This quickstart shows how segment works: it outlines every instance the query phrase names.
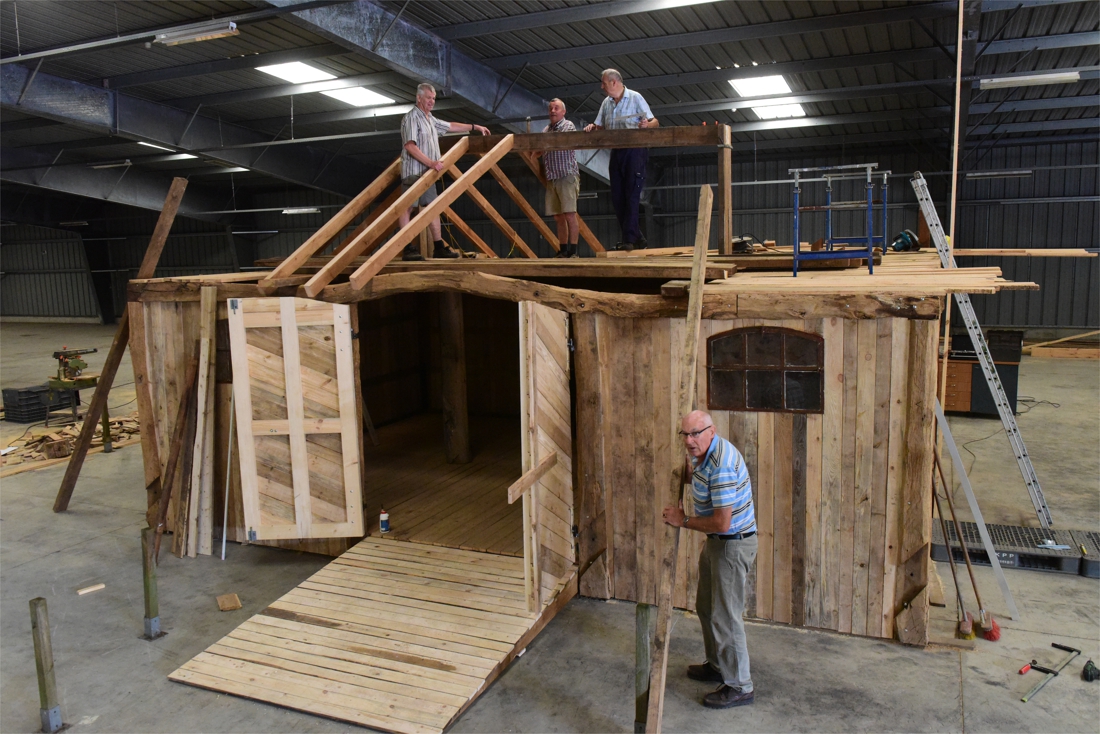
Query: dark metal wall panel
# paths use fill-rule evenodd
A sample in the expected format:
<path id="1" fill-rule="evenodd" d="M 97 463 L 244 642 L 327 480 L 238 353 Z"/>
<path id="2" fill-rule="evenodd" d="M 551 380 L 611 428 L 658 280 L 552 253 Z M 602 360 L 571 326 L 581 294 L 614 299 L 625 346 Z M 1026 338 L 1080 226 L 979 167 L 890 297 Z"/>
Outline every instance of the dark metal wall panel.
<path id="1" fill-rule="evenodd" d="M 80 236 L 76 233 L 28 225 L 16 225 L 0 228 L 0 270 L 3 274 L 0 286 L 0 315 L 7 317 L 23 316 L 44 317 L 99 318 L 99 309 Z"/>

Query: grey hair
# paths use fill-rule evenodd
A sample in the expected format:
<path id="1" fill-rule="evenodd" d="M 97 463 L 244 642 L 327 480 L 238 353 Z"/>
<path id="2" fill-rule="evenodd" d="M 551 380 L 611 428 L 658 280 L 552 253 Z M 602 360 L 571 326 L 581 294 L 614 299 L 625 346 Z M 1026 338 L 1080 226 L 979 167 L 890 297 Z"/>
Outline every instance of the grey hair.
<path id="1" fill-rule="evenodd" d="M 436 93 L 436 90 L 432 84 L 424 82 L 426 83 L 420 83 L 417 87 L 417 96 L 418 98 L 422 96 L 427 92 Z"/>
<path id="2" fill-rule="evenodd" d="M 604 70 L 601 74 L 601 79 L 610 78 L 621 83 L 623 82 L 623 78 L 620 72 L 613 68 L 609 68 Z"/>
<path id="3" fill-rule="evenodd" d="M 564 101 L 559 98 L 554 98 L 550 100 L 549 105 L 555 102 L 560 103 L 564 111 L 566 109 L 566 105 L 565 105 Z"/>

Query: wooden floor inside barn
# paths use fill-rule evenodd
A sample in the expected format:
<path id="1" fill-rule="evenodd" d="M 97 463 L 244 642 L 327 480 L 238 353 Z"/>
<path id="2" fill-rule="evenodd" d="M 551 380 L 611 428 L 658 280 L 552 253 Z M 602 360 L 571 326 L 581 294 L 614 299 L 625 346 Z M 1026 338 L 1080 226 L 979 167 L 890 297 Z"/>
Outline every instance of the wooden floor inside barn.
<path id="1" fill-rule="evenodd" d="M 364 483 L 371 495 L 381 494 L 382 506 L 388 511 L 392 530 L 386 537 L 426 544 L 522 557 L 523 551 L 521 503 L 507 504 L 507 488 L 521 476 L 519 417 L 470 417 L 472 462 L 465 464 L 448 464 L 442 447 L 443 424 L 441 414 L 425 413 L 377 429 L 379 445 L 374 447 L 367 438 L 363 461 Z M 379 507 L 365 507 L 371 534 L 377 532 Z"/>

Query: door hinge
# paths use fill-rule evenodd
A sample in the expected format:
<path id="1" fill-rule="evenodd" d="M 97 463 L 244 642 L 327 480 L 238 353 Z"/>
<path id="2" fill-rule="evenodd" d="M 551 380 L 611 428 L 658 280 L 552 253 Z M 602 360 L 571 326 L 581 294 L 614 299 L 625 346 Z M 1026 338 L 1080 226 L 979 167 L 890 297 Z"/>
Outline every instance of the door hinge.
<path id="1" fill-rule="evenodd" d="M 579 529 L 577 525 L 573 525 L 571 528 L 572 536 L 576 539 L 579 535 Z"/>
<path id="2" fill-rule="evenodd" d="M 351 340 L 355 340 L 359 338 L 359 332 L 355 330 L 351 330 Z"/>
<path id="3" fill-rule="evenodd" d="M 570 339 L 567 339 L 567 345 L 568 349 L 571 353 L 575 351 L 575 346 L 574 341 L 572 338 L 568 338 Z"/>
<path id="4" fill-rule="evenodd" d="M 257 536 L 256 532 L 253 528 L 249 528 L 247 532 L 247 537 L 250 542 L 254 542 L 257 540 Z"/>
<path id="5" fill-rule="evenodd" d="M 238 311 L 239 305 L 239 299 L 234 298 L 228 300 L 228 305 L 230 309 L 234 314 Z"/>

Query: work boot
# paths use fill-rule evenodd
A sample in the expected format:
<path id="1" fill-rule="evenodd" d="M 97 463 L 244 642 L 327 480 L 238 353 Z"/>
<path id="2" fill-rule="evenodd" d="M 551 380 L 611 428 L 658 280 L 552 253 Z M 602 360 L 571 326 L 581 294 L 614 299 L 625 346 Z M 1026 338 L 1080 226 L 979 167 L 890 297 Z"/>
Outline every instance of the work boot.
<path id="1" fill-rule="evenodd" d="M 433 248 L 433 259 L 455 259 L 460 257 L 460 254 L 456 251 L 448 246 L 438 241 Z"/>
<path id="2" fill-rule="evenodd" d="M 734 688 L 723 683 L 713 692 L 705 695 L 703 699 L 703 705 L 709 708 L 728 708 L 740 706 L 749 705 L 754 702 L 754 694 L 752 691 L 745 693 L 739 688 Z"/>
<path id="3" fill-rule="evenodd" d="M 569 252 L 569 245 L 561 242 L 559 251 L 555 254 L 554 258 L 566 258 L 570 257 Z"/>
<path id="4" fill-rule="evenodd" d="M 634 249 L 646 249 L 648 245 L 647 239 L 643 236 L 640 236 L 639 240 L 633 244 Z"/>
<path id="5" fill-rule="evenodd" d="M 578 257 L 578 253 L 577 251 L 578 247 L 577 243 L 573 243 L 568 245 L 568 253 L 565 257 L 572 258 Z"/>
<path id="6" fill-rule="evenodd" d="M 634 250 L 634 246 L 633 243 L 629 243 L 619 242 L 614 248 L 615 251 L 624 251 L 628 252 Z"/>
<path id="7" fill-rule="evenodd" d="M 709 662 L 696 665 L 689 665 L 687 668 L 687 677 L 694 680 L 701 681 L 722 683 L 724 680 L 720 672 L 711 666 Z"/>
<path id="8" fill-rule="evenodd" d="M 420 252 L 418 244 L 410 244 L 405 247 L 403 252 L 402 259 L 404 261 L 421 261 L 424 259 Z"/>

